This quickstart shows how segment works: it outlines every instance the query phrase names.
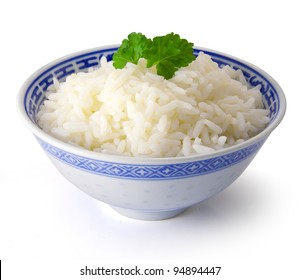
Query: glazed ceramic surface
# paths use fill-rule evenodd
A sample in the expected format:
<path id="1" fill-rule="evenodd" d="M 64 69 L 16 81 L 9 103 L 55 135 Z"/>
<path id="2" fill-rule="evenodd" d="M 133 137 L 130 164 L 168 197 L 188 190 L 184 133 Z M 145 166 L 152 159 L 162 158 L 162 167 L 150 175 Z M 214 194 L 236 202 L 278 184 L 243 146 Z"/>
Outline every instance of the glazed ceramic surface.
<path id="1" fill-rule="evenodd" d="M 88 67 L 97 67 L 103 54 L 110 60 L 119 46 L 108 46 L 84 51 L 67 56 L 50 63 L 33 74 L 24 84 L 18 96 L 18 107 L 21 117 L 34 134 L 42 147 L 58 170 L 72 183 L 86 193 L 95 198 L 111 205 L 114 209 L 122 214 L 133 218 L 151 220 L 170 218 L 180 213 L 189 207 L 214 195 L 229 186 L 247 167 L 270 134 L 281 121 L 285 113 L 286 103 L 284 95 L 278 83 L 261 69 L 249 63 L 231 56 L 207 49 L 199 48 L 194 49 L 195 54 L 203 51 L 211 56 L 220 66 L 229 65 L 235 69 L 241 69 L 249 83 L 254 86 L 260 84 L 264 106 L 270 110 L 270 122 L 266 129 L 258 135 L 243 143 L 206 155 L 195 155 L 187 157 L 173 158 L 136 158 L 102 154 L 85 150 L 60 141 L 48 135 L 39 128 L 36 122 L 36 115 L 45 97 L 45 93 L 55 77 L 60 81 L 64 81 L 68 75 L 81 71 L 87 71 Z"/>

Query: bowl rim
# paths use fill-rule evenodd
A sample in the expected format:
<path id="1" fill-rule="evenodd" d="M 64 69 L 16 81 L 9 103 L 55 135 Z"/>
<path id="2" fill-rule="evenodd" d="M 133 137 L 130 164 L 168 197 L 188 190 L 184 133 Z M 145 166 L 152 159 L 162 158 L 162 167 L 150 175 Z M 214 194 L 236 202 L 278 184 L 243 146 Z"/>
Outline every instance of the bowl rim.
<path id="1" fill-rule="evenodd" d="M 265 71 L 257 66 L 249 62 L 229 54 L 204 47 L 194 46 L 194 50 L 198 51 L 202 51 L 206 53 L 211 53 L 240 62 L 251 68 L 263 76 L 266 77 L 275 89 L 279 98 L 280 104 L 279 110 L 275 119 L 261 132 L 255 136 L 241 143 L 205 154 L 195 154 L 187 156 L 173 157 L 151 157 L 147 156 L 133 157 L 111 154 L 102 153 L 88 150 L 82 147 L 76 146 L 62 141 L 46 133 L 34 123 L 30 119 L 25 111 L 24 100 L 27 89 L 42 72 L 54 66 L 58 63 L 71 59 L 81 55 L 104 50 L 115 49 L 119 47 L 119 44 L 115 44 L 96 47 L 74 52 L 56 59 L 46 64 L 31 74 L 22 85 L 17 95 L 17 111 L 22 121 L 35 136 L 45 142 L 55 147 L 72 154 L 87 158 L 101 161 L 131 164 L 141 164 L 145 165 L 150 164 L 172 164 L 177 163 L 199 161 L 220 156 L 231 153 L 249 146 L 260 141 L 266 140 L 271 133 L 277 127 L 284 117 L 286 110 L 286 98 L 282 89 L 276 80 Z"/>

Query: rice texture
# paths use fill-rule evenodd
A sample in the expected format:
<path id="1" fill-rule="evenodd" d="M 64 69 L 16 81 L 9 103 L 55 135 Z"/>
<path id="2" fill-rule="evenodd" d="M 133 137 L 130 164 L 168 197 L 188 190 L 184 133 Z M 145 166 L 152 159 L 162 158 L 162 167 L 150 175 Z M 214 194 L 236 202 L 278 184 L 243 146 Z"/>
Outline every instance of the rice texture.
<path id="1" fill-rule="evenodd" d="M 98 68 L 68 76 L 65 82 L 59 83 L 56 79 L 46 94 L 46 98 L 37 115 L 39 126 L 47 133 L 63 141 L 98 152 L 138 157 L 169 157 L 188 156 L 194 154 L 204 154 L 240 143 L 254 136 L 262 131 L 269 121 L 268 112 L 263 106 L 260 86 L 253 87 L 249 86 L 240 70 L 235 70 L 228 66 L 221 68 L 207 55 L 201 52 L 196 59 L 186 67 L 179 69 L 171 79 L 167 80 L 156 74 L 155 67 L 147 68 L 145 59 L 140 59 L 137 65 L 128 62 L 124 69 L 115 69 L 112 64 L 102 57 Z"/>

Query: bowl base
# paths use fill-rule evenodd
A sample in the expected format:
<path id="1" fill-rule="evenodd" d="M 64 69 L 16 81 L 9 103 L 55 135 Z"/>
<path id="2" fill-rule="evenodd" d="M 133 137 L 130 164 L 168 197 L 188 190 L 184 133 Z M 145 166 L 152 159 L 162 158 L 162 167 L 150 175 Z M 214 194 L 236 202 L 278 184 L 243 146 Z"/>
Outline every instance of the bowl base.
<path id="1" fill-rule="evenodd" d="M 136 210 L 123 208 L 121 207 L 111 206 L 115 211 L 124 216 L 135 219 L 144 220 L 162 220 L 172 218 L 180 214 L 188 208 L 177 209 L 173 210 L 159 211 Z"/>

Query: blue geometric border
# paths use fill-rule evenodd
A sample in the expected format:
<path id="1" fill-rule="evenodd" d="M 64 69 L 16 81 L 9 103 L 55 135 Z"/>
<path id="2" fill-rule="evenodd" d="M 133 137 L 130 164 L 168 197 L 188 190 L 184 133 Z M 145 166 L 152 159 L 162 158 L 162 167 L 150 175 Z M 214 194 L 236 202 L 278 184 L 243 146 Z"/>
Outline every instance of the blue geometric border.
<path id="1" fill-rule="evenodd" d="M 35 123 L 36 121 L 36 114 L 45 97 L 45 93 L 49 86 L 53 84 L 53 76 L 61 82 L 65 80 L 68 75 L 81 71 L 85 71 L 91 67 L 98 66 L 102 56 L 106 56 L 108 61 L 112 60 L 113 55 L 118 48 L 114 48 L 110 48 L 92 51 L 88 51 L 85 53 L 68 58 L 57 63 L 41 72 L 32 82 L 27 88 L 24 99 L 24 107 L 29 118 Z M 194 54 L 198 55 L 199 51 L 203 51 L 207 54 L 221 67 L 225 65 L 229 65 L 235 69 L 240 69 L 243 73 L 247 81 L 253 86 L 260 85 L 264 105 L 269 109 L 270 124 L 275 118 L 279 111 L 279 97 L 276 90 L 270 81 L 265 76 L 246 64 L 236 59 L 231 58 L 221 54 L 210 51 L 198 49 L 194 49 Z"/>
<path id="2" fill-rule="evenodd" d="M 229 154 L 205 160 L 171 165 L 144 165 L 122 164 L 89 159 L 66 152 L 50 145 L 40 139 L 38 139 L 42 147 L 50 154 L 56 158 L 74 167 L 93 173 L 111 177 L 121 178 L 149 180 L 172 179 L 190 177 L 207 174 L 227 167 L 237 163 L 257 152 L 265 140 L 263 140 L 245 148 Z M 45 93 L 49 86 L 53 84 L 54 77 L 60 81 L 64 81 L 68 75 L 81 71 L 85 71 L 91 67 L 98 66 L 102 56 L 106 56 L 108 61 L 112 60 L 113 53 L 119 48 L 115 47 L 110 48 L 95 50 L 66 58 L 44 69 L 27 87 L 24 99 L 24 106 L 27 114 L 33 123 L 36 123 L 36 114 L 45 97 Z M 279 97 L 274 87 L 268 78 L 247 64 L 231 57 L 203 49 L 193 49 L 196 56 L 201 50 L 211 56 L 214 61 L 221 67 L 225 65 L 229 65 L 235 69 L 241 69 L 247 81 L 253 86 L 260 85 L 264 105 L 270 112 L 270 123 L 274 120 L 279 111 Z"/>
<path id="3" fill-rule="evenodd" d="M 144 180 L 174 179 L 198 176 L 203 175 L 223 169 L 235 164 L 236 164 L 257 152 L 263 144 L 265 140 L 260 141 L 240 150 L 227 154 L 209 159 L 185 163 L 171 164 L 155 164 L 151 165 L 135 164 L 128 164 L 109 162 L 92 159 L 72 154 L 51 145 L 38 138 L 36 138 L 45 151 L 57 159 L 73 167 L 96 174 L 104 176 L 127 179 Z"/>

